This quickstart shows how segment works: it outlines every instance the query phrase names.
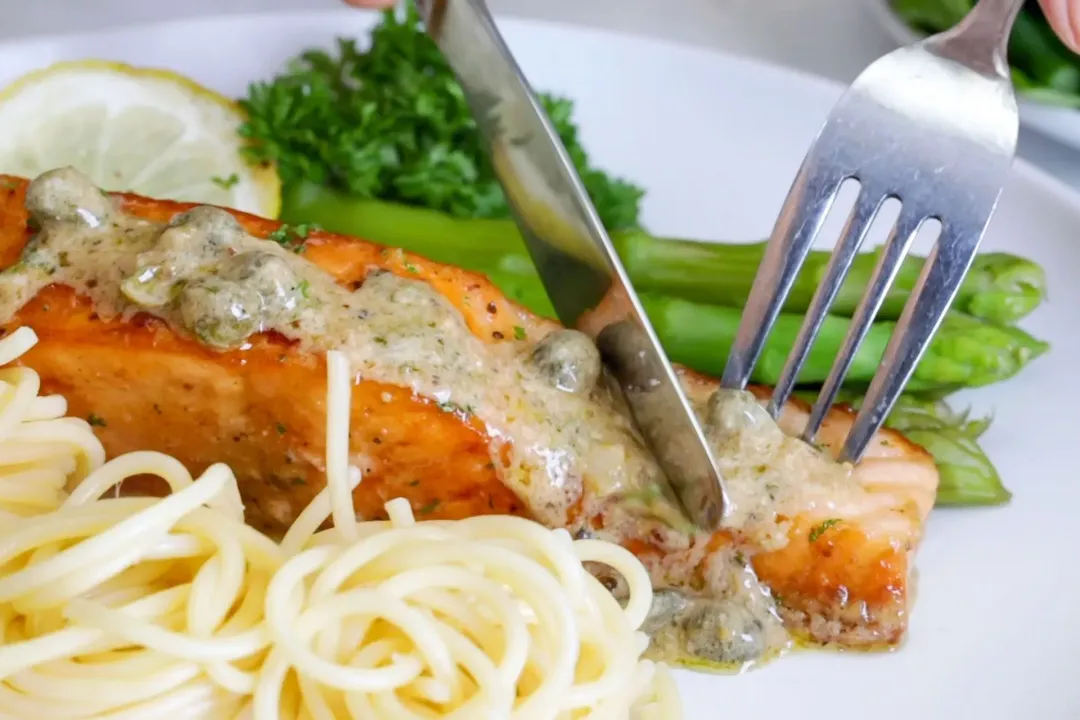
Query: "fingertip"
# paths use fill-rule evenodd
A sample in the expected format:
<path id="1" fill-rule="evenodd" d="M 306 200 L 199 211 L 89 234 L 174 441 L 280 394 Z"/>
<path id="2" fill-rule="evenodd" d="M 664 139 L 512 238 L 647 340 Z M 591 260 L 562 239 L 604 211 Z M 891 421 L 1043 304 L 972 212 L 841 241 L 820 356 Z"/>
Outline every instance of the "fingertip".
<path id="1" fill-rule="evenodd" d="M 1040 0 L 1040 4 L 1050 25 L 1065 45 L 1075 52 L 1080 53 L 1080 3 L 1076 0 Z"/>

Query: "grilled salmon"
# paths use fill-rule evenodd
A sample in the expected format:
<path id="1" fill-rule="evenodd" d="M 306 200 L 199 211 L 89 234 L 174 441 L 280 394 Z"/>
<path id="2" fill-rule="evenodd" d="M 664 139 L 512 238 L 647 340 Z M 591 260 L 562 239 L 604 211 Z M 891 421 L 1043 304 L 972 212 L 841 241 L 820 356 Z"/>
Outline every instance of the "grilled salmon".
<path id="1" fill-rule="evenodd" d="M 110 455 L 149 449 L 174 455 L 196 473 L 215 462 L 228 462 L 238 478 L 249 524 L 279 535 L 324 485 L 326 350 L 344 350 L 355 374 L 351 402 L 351 459 L 364 475 L 353 496 L 358 517 L 380 518 L 387 499 L 405 497 L 418 517 L 452 519 L 487 513 L 517 514 L 582 535 L 616 540 L 640 556 L 652 574 L 657 595 L 648 623 L 654 656 L 678 663 L 713 667 L 758 662 L 800 638 L 854 647 L 897 643 L 907 627 L 912 559 L 936 493 L 937 473 L 929 454 L 893 431 L 881 431 L 862 462 L 853 468 L 833 460 L 853 418 L 842 406 L 829 412 L 815 448 L 793 438 L 807 418 L 807 407 L 791 400 L 776 424 L 761 408 L 769 390 L 721 391 L 714 380 L 680 368 L 680 378 L 721 460 L 735 506 L 725 531 L 703 534 L 686 525 L 586 336 L 534 315 L 508 300 L 483 276 L 353 238 L 295 227 L 236 212 L 100 191 L 75 171 L 63 168 L 33 180 L 0 176 L 0 331 L 29 325 L 41 340 L 22 360 L 42 375 L 43 391 L 66 396 L 71 413 L 87 418 Z M 160 493 L 153 478 L 135 478 L 125 492 Z"/>

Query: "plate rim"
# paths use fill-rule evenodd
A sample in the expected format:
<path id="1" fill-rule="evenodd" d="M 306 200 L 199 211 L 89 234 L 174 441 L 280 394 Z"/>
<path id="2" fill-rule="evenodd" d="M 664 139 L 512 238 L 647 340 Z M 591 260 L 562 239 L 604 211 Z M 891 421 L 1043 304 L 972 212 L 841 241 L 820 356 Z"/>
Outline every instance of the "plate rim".
<path id="1" fill-rule="evenodd" d="M 658 49 L 681 54 L 697 54 L 721 59 L 724 63 L 788 78 L 834 94 L 842 93 L 848 86 L 837 80 L 799 68 L 718 48 L 652 36 L 643 33 L 594 27 L 565 21 L 519 17 L 500 13 L 495 18 L 502 26 L 539 27 L 553 31 L 647 44 Z M 122 22 L 91 30 L 73 32 L 32 34 L 0 40 L 0 51 L 18 51 L 41 45 L 70 43 L 116 33 L 147 31 L 185 25 L 198 25 L 237 22 L 269 22 L 286 23 L 291 20 L 320 21 L 337 17 L 353 19 L 364 16 L 373 22 L 381 12 L 376 10 L 339 8 L 316 10 L 271 10 L 263 12 L 230 12 L 218 14 L 200 14 L 166 20 Z M 1010 174 L 1010 183 L 1016 178 L 1032 183 L 1041 191 L 1050 195 L 1080 216 L 1080 189 L 1076 189 L 1024 158 L 1015 157 Z M 886 14 L 894 24 L 899 23 L 885 5 L 888 0 L 869 0 L 869 4 L 876 7 L 880 19 Z"/>
<path id="2" fill-rule="evenodd" d="M 705 46 L 680 43 L 637 33 L 602 29 L 565 22 L 500 16 L 499 23 L 524 30 L 539 28 L 546 31 L 570 33 L 581 39 L 602 38 L 623 42 L 643 43 L 657 52 L 677 53 L 684 58 L 696 56 L 712 58 L 716 63 L 724 63 L 735 72 L 750 71 L 773 78 L 775 82 L 798 83 L 814 93 L 830 93 L 831 103 L 845 89 L 843 83 L 801 69 Z M 357 17 L 356 11 L 344 10 L 301 11 L 202 15 L 172 20 L 129 23 L 82 32 L 27 36 L 13 40 L 0 41 L 0 50 L 15 51 L 20 49 L 43 48 L 48 56 L 48 47 L 121 33 L 136 33 L 153 28 L 165 28 L 181 24 L 187 26 L 235 22 L 282 24 L 300 18 L 310 22 L 331 22 L 334 17 Z M 1080 220 L 1080 194 L 1065 183 L 1022 158 L 1016 158 L 1004 193 L 1008 193 L 1015 182 L 1021 184 L 1024 190 L 1036 193 L 1058 207 L 1068 217 Z M 749 685 L 741 693 L 752 694 L 753 689 L 775 691 L 777 680 L 764 681 L 763 677 L 776 673 L 783 668 L 768 668 L 762 673 L 756 673 L 758 685 Z M 693 677 L 703 682 L 712 676 L 679 672 L 677 676 L 685 702 L 699 697 L 698 691 L 687 691 L 684 678 Z M 804 667 L 794 663 L 797 657 L 787 659 L 793 669 Z M 718 684 L 716 692 L 724 692 Z M 837 717 L 853 717 L 839 713 Z M 770 225 L 774 218 L 768 217 Z"/>

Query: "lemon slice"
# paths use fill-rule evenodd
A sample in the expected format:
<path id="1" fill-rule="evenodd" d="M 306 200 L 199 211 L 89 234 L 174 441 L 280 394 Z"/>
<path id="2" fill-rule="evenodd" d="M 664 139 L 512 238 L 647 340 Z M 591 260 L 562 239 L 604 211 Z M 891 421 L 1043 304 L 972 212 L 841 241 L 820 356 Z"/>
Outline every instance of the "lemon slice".
<path id="1" fill-rule="evenodd" d="M 151 197 L 220 205 L 275 218 L 280 208 L 280 182 L 273 167 L 250 167 L 238 153 L 243 143 L 236 131 L 245 117 L 236 103 L 176 73 L 102 61 L 61 62 L 20 78 L 0 92 L 0 172 L 30 177 L 61 166 L 74 166 L 104 189 L 133 192 Z"/>

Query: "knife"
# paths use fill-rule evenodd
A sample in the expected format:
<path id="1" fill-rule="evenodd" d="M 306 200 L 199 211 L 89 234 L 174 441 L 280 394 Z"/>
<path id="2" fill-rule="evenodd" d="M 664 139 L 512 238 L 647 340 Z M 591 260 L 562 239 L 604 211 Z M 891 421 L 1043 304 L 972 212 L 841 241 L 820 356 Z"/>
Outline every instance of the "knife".
<path id="1" fill-rule="evenodd" d="M 415 0 L 427 30 L 459 80 L 529 252 L 561 322 L 591 335 L 604 361 L 624 393 L 634 421 L 665 474 L 686 516 L 698 527 L 709 531 L 721 526 L 729 501 L 714 455 L 605 230 L 566 151 L 503 40 L 483 0 Z"/>

